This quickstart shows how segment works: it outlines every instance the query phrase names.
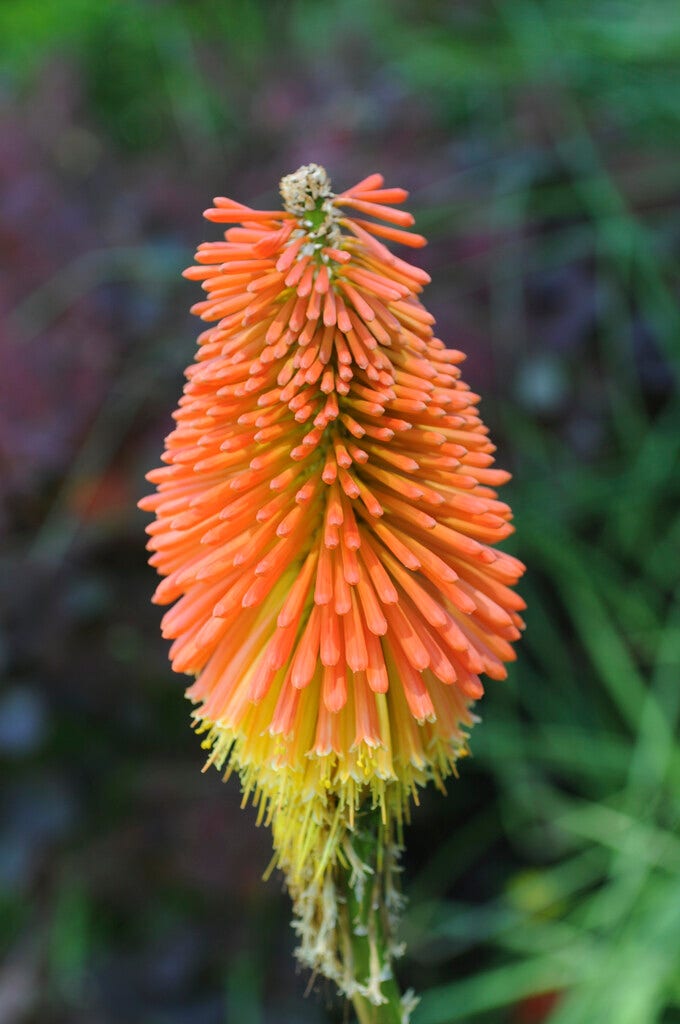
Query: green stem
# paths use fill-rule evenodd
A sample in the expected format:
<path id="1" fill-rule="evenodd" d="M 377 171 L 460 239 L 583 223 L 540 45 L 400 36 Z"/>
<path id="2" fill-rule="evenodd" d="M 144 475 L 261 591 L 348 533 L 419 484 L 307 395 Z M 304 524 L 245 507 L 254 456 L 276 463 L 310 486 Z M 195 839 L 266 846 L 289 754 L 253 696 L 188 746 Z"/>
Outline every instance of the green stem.
<path id="1" fill-rule="evenodd" d="M 346 963 L 351 963 L 353 977 L 368 990 L 367 994 L 355 993 L 351 998 L 360 1024 L 403 1024 L 405 1014 L 398 985 L 392 974 L 392 955 L 390 947 L 391 909 L 388 905 L 395 869 L 395 848 L 378 815 L 374 812 L 366 815 L 346 846 L 349 865 L 342 870 L 341 887 L 345 899 L 340 916 Z"/>

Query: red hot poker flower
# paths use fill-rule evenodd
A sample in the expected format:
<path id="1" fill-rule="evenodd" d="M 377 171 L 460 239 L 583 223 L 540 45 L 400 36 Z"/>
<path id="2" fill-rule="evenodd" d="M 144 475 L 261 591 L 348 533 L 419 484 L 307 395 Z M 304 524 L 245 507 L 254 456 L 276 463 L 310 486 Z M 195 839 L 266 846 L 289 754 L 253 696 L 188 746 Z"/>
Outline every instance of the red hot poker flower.
<path id="1" fill-rule="evenodd" d="M 148 474 L 158 492 L 141 503 L 157 520 L 149 527 L 151 562 L 163 577 L 154 597 L 159 604 L 175 603 L 162 620 L 175 670 L 196 677 L 188 692 L 213 762 L 229 761 L 273 828 L 279 864 L 285 871 L 302 921 L 303 959 L 338 978 L 343 967 L 324 964 L 307 931 L 319 927 L 322 886 L 363 806 L 379 806 L 385 828 L 400 820 L 417 785 L 448 776 L 465 747 L 471 703 L 484 693 L 480 675 L 503 679 L 521 628 L 524 603 L 512 589 L 524 567 L 494 546 L 512 531 L 510 509 L 495 493 L 510 475 L 493 467 L 493 447 L 459 367 L 465 356 L 433 336 L 433 319 L 418 299 L 429 275 L 392 254 L 383 240 L 419 248 L 426 240 L 408 230 L 414 218 L 397 207 L 408 195 L 374 174 L 337 196 L 323 168 L 312 164 L 282 179 L 285 211 L 252 209 L 221 197 L 204 216 L 227 226 L 223 241 L 202 243 L 186 278 L 200 282 L 208 295 L 191 310 L 212 325 L 203 333 L 163 456 L 166 465 Z"/>

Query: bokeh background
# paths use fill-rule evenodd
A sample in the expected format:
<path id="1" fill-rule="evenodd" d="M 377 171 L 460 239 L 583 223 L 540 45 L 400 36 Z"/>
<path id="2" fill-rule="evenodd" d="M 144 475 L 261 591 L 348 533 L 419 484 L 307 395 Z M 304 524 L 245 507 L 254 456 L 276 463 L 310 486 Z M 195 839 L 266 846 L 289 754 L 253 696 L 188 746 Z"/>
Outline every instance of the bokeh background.
<path id="1" fill-rule="evenodd" d="M 238 786 L 206 774 L 179 678 L 169 671 L 144 550 L 144 472 L 156 464 L 198 328 L 186 311 L 199 295 L 180 275 L 199 241 L 219 236 L 199 215 L 216 193 L 270 206 L 280 176 L 311 160 L 325 164 L 339 190 L 374 170 L 411 190 L 410 206 L 431 245 L 412 256 L 434 276 L 425 297 L 447 342 L 470 353 L 465 371 L 513 478 L 503 494 L 516 511 L 517 533 L 509 546 L 527 562 L 528 630 L 508 682 L 490 684 L 468 759 L 446 798 L 426 792 L 407 835 L 404 984 L 425 993 L 413 1024 L 669 1024 L 680 1021 L 680 752 L 678 744 L 680 412 L 675 386 L 680 360 L 680 7 L 675 0 L 336 0 L 99 0 L 2 0 L 0 7 L 0 344 L 0 488 L 3 543 L 0 724 L 0 1021 L 4 1024 L 319 1024 L 348 1020 L 330 988 L 294 971 L 288 902 L 278 878 L 262 884 L 270 839 L 239 806 Z"/>

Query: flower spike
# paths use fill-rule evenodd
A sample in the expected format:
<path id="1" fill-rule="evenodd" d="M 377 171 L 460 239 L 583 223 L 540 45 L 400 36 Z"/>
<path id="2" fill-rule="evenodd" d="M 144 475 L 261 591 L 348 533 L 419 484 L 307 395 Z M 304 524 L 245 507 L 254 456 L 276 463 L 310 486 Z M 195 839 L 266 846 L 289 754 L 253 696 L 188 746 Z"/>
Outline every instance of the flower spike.
<path id="1" fill-rule="evenodd" d="M 398 207 L 408 196 L 375 173 L 337 196 L 323 167 L 311 163 L 280 181 L 284 210 L 257 211 L 220 197 L 204 216 L 227 227 L 222 241 L 201 243 L 186 278 L 201 282 L 206 298 L 191 308 L 206 324 L 166 445 L 163 467 L 148 474 L 157 491 L 140 504 L 157 517 L 148 528 L 150 561 L 163 578 L 153 600 L 173 606 L 162 619 L 174 670 L 195 677 L 187 692 L 210 764 L 239 774 L 244 793 L 272 829 L 276 864 L 284 872 L 294 904 L 302 963 L 331 977 L 347 995 L 378 1007 L 387 1000 L 397 906 L 395 871 L 401 828 L 420 785 L 442 785 L 466 751 L 473 704 L 484 692 L 480 676 L 503 679 L 522 627 L 523 600 L 512 590 L 524 566 L 495 546 L 512 532 L 510 508 L 495 493 L 510 475 L 493 467 L 493 446 L 459 367 L 465 356 L 433 336 L 433 319 L 418 299 L 429 275 L 394 255 L 384 241 L 419 247 L 426 239 L 409 231 L 414 219 Z"/>

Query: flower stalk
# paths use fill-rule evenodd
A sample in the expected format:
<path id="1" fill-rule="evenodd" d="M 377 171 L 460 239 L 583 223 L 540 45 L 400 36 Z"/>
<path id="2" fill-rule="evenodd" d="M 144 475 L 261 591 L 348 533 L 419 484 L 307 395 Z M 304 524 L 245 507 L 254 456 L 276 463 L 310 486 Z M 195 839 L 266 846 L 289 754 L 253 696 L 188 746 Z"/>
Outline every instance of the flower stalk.
<path id="1" fill-rule="evenodd" d="M 409 1019 L 404 1017 L 402 1001 L 396 983 L 392 982 L 386 1002 L 378 1006 L 373 1004 L 363 997 L 357 994 L 351 998 L 359 1024 L 404 1024 Z"/>
<path id="2" fill-rule="evenodd" d="M 421 785 L 442 785 L 466 753 L 474 702 L 483 695 L 482 675 L 502 680 L 521 630 L 524 601 L 512 590 L 524 567 L 496 545 L 512 532 L 511 511 L 495 492 L 510 476 L 493 466 L 494 447 L 459 367 L 465 356 L 434 336 L 434 319 L 419 300 L 429 275 L 391 252 L 385 241 L 418 249 L 426 240 L 410 230 L 414 218 L 400 207 L 408 194 L 374 174 L 338 195 L 323 168 L 312 163 L 281 179 L 284 209 L 256 210 L 220 196 L 204 216 L 227 227 L 222 240 L 202 243 L 185 277 L 200 282 L 207 296 L 191 308 L 205 323 L 163 456 L 164 465 L 148 474 L 157 491 L 139 504 L 157 517 L 148 528 L 150 560 L 162 577 L 153 600 L 172 606 L 162 618 L 174 670 L 193 677 L 187 693 L 210 765 L 239 776 L 244 798 L 258 806 L 258 821 L 272 827 L 276 866 L 283 872 L 291 895 L 301 963 L 334 981 L 355 1005 L 361 1024 L 405 1024 L 414 999 L 400 996 L 392 972 L 400 897 L 396 880 L 402 829 Z"/>
<path id="3" fill-rule="evenodd" d="M 347 844 L 350 853 L 348 867 L 339 869 L 339 888 L 345 963 L 355 983 L 351 998 L 360 1024 L 407 1024 L 411 1006 L 409 1000 L 403 1001 L 393 970 L 393 959 L 403 954 L 403 947 L 395 945 L 394 934 L 401 898 L 396 889 L 399 850 L 385 834 L 385 829 L 377 812 L 368 812 Z"/>

